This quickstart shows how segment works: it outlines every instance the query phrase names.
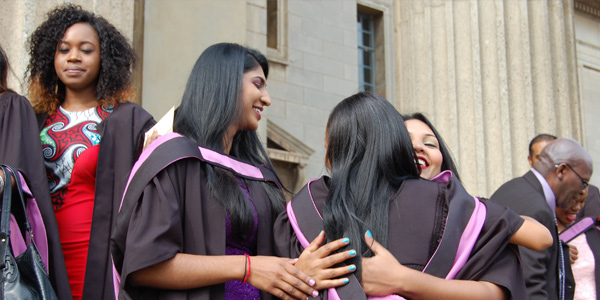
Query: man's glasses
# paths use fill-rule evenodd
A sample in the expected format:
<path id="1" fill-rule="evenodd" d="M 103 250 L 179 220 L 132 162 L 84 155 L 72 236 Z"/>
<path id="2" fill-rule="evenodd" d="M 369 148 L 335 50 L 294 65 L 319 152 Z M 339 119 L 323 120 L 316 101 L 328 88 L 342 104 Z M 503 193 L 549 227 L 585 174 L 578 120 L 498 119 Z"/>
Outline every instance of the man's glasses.
<path id="1" fill-rule="evenodd" d="M 589 182 L 588 181 L 583 179 L 569 164 L 565 163 L 564 163 L 567 167 L 573 171 L 577 177 L 581 180 L 582 184 L 582 190 L 585 191 L 585 189 L 589 186 Z M 555 164 L 555 168 L 558 168 L 560 164 L 559 162 L 559 164 Z"/>

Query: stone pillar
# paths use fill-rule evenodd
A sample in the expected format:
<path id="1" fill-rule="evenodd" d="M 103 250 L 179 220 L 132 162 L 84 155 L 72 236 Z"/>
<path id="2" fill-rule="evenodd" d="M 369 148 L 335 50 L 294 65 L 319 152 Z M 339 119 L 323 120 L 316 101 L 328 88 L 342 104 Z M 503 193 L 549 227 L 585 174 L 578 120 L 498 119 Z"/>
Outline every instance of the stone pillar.
<path id="1" fill-rule="evenodd" d="M 529 168 L 526 158 L 529 140 L 540 132 L 581 139 L 581 130 L 575 56 L 572 1 L 547 0 L 515 1 L 476 1 L 472 0 L 438 1 L 395 1 L 396 55 L 398 78 L 396 107 L 403 113 L 423 112 L 431 119 L 451 149 L 466 187 L 473 195 L 490 196 L 501 184 L 514 177 L 523 175 Z"/>

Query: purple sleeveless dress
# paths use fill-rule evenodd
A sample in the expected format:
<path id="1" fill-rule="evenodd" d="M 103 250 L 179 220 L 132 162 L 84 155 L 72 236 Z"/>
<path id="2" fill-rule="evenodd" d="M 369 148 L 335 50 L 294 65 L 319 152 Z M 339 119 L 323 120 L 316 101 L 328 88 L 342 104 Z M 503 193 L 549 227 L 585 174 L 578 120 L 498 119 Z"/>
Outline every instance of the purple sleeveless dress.
<path id="1" fill-rule="evenodd" d="M 252 201 L 248 190 L 244 182 L 240 179 L 238 179 L 238 183 L 252 207 L 254 218 L 254 225 L 249 238 L 243 238 L 241 235 L 233 233 L 231 224 L 228 214 L 226 220 L 226 255 L 240 255 L 247 254 L 251 256 L 256 255 L 258 220 L 258 218 L 255 207 Z M 238 280 L 225 282 L 225 300 L 257 300 L 261 299 L 259 290 L 247 283 L 243 283 Z"/>

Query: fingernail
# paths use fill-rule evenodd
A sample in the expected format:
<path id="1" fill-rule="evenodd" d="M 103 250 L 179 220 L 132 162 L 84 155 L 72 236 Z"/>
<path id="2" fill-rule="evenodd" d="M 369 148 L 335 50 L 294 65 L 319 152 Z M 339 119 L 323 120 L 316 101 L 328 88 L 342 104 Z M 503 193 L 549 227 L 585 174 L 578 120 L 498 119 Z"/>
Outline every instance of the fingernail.
<path id="1" fill-rule="evenodd" d="M 355 250 L 351 250 L 349 253 L 350 256 L 355 256 L 356 255 L 356 251 Z"/>
<path id="2" fill-rule="evenodd" d="M 355 265 L 351 265 L 349 268 L 350 271 L 352 271 L 356 270 L 356 266 Z"/>
<path id="3" fill-rule="evenodd" d="M 346 284 L 350 281 L 348 279 L 343 279 L 343 284 Z"/>
<path id="4" fill-rule="evenodd" d="M 372 237 L 372 234 L 370 230 L 369 231 L 368 229 L 366 233 L 368 237 Z"/>
<path id="5" fill-rule="evenodd" d="M 312 286 L 314 286 L 316 284 L 315 280 L 311 279 L 309 281 L 309 285 Z"/>
<path id="6" fill-rule="evenodd" d="M 344 238 L 343 241 L 343 243 L 349 243 L 349 238 Z"/>
<path id="7" fill-rule="evenodd" d="M 312 296 L 314 297 L 318 297 L 319 296 L 319 292 L 315 290 L 315 291 L 312 292 Z"/>
<path id="8" fill-rule="evenodd" d="M 321 230 L 319 234 L 319 235 L 323 233 L 325 231 Z"/>

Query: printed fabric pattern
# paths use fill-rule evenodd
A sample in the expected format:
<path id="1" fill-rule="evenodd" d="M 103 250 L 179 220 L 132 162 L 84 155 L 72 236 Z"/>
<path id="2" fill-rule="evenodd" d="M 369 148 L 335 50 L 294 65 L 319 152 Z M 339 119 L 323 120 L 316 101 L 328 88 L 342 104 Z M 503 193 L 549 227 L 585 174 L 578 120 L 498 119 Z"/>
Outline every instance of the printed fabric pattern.
<path id="1" fill-rule="evenodd" d="M 42 148 L 52 200 L 55 210 L 59 208 L 64 204 L 65 196 L 65 188 L 71 180 L 71 176 L 75 162 L 80 155 L 87 149 L 100 143 L 101 137 L 97 129 L 97 125 L 113 112 L 114 107 L 104 108 L 100 105 L 84 111 L 74 112 L 69 112 L 60 107 L 55 114 L 49 116 L 40 134 L 42 144 Z"/>

